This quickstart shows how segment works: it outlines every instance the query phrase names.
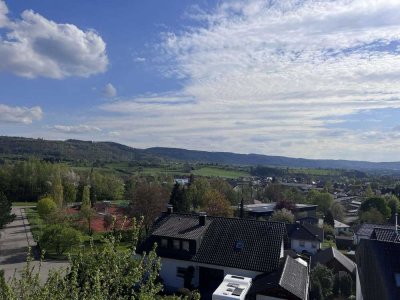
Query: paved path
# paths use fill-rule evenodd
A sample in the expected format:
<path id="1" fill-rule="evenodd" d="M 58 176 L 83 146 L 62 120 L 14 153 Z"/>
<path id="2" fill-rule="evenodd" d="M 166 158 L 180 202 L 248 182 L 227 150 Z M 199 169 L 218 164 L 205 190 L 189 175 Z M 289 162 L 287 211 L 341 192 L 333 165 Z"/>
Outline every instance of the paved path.
<path id="1" fill-rule="evenodd" d="M 0 233 L 0 269 L 4 269 L 6 281 L 16 273 L 24 267 L 26 259 L 28 247 L 34 248 L 37 245 L 33 238 L 28 221 L 25 214 L 25 207 L 12 207 L 12 213 L 16 214 L 16 219 L 5 227 Z M 68 263 L 57 261 L 43 261 L 41 269 L 41 279 L 46 281 L 48 271 L 53 268 L 66 267 Z M 33 264 L 36 270 L 39 265 L 39 261 L 34 261 Z"/>

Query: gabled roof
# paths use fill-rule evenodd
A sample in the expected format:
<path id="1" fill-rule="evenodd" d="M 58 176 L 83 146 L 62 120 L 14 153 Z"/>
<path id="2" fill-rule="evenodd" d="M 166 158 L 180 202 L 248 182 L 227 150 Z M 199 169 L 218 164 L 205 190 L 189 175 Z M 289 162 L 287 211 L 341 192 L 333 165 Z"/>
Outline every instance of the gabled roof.
<path id="1" fill-rule="evenodd" d="M 305 262 L 301 262 L 297 259 L 293 259 L 292 257 L 288 256 L 283 267 L 282 266 L 279 270 L 269 274 L 263 274 L 256 277 L 249 292 L 250 295 L 262 294 L 271 296 L 275 296 L 276 290 L 281 289 L 285 290 L 289 294 L 293 296 L 289 299 L 307 299 L 309 284 L 309 279 L 308 268 Z"/>
<path id="2" fill-rule="evenodd" d="M 311 259 L 311 267 L 313 268 L 319 263 L 323 265 L 327 265 L 326 264 L 335 260 L 343 266 L 350 273 L 354 274 L 356 270 L 356 264 L 350 259 L 344 255 L 339 251 L 336 249 L 332 247 L 330 247 L 315 254 Z"/>
<path id="3" fill-rule="evenodd" d="M 393 229 L 377 228 L 376 227 L 373 231 L 373 232 L 371 235 L 371 239 L 375 239 L 380 241 L 395 242 L 400 243 L 400 234 Z"/>
<path id="4" fill-rule="evenodd" d="M 386 229 L 390 229 L 394 230 L 394 227 L 396 226 L 390 225 L 385 225 L 375 224 L 363 223 L 356 227 L 355 232 L 356 235 L 368 236 L 370 238 L 375 228 Z"/>
<path id="5" fill-rule="evenodd" d="M 249 219 L 221 218 L 214 218 L 204 235 L 199 249 L 192 260 L 197 262 L 255 271 L 264 272 L 272 272 L 278 268 L 281 254 L 283 240 L 286 233 L 284 223 L 276 222 L 257 221 Z M 238 242 L 242 245 L 239 250 L 236 246 Z"/>
<path id="6" fill-rule="evenodd" d="M 198 217 L 193 218 L 193 215 L 177 214 L 171 214 L 170 216 L 161 220 L 156 229 L 155 228 L 151 235 L 158 236 L 164 236 L 174 238 L 194 240 L 198 239 L 207 229 L 212 222 L 210 218 L 207 219 L 205 226 L 200 226 Z"/>
<path id="7" fill-rule="evenodd" d="M 316 241 L 323 242 L 324 237 L 323 233 L 323 229 L 313 225 L 307 223 L 299 224 L 301 223 L 297 223 L 293 224 L 286 224 L 286 227 L 288 235 L 290 239 L 294 239 L 312 241 Z"/>
<path id="8" fill-rule="evenodd" d="M 337 220 L 334 220 L 334 228 L 349 228 L 350 226 Z"/>
<path id="9" fill-rule="evenodd" d="M 196 251 L 190 255 L 180 256 L 177 252 L 176 259 L 182 259 L 201 263 L 217 265 L 261 272 L 270 272 L 275 271 L 278 267 L 281 254 L 283 240 L 287 238 L 285 224 L 280 222 L 271 222 L 248 219 L 213 217 L 206 217 L 206 226 L 199 226 L 199 215 L 177 214 L 164 214 L 154 225 L 149 236 L 146 239 L 138 248 L 138 252 L 149 251 L 157 240 L 161 237 L 166 237 L 174 239 L 183 239 L 196 240 Z M 160 256 L 166 253 L 165 249 L 156 248 Z M 169 250 L 168 257 L 173 258 L 174 252 Z"/>
<path id="10" fill-rule="evenodd" d="M 400 299 L 400 284 L 396 284 L 396 275 L 400 277 L 400 243 L 397 243 L 366 239 L 362 239 L 356 251 L 356 260 L 359 273 L 363 299 L 368 300 L 372 300 L 379 299 L 383 300 L 390 299 Z"/>

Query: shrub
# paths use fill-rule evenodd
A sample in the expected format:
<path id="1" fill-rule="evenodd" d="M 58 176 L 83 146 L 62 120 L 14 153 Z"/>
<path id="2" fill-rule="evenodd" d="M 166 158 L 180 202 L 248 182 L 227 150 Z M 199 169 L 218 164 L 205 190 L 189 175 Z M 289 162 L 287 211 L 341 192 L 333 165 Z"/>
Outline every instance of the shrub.
<path id="1" fill-rule="evenodd" d="M 66 227 L 58 224 L 56 225 L 51 225 L 46 227 L 43 233 L 39 242 L 42 248 L 48 251 L 55 251 L 56 255 L 60 256 L 68 250 L 75 246 L 80 244 L 82 240 L 82 236 L 81 236 L 80 232 L 70 227 Z"/>
<path id="2" fill-rule="evenodd" d="M 44 219 L 48 219 L 51 214 L 51 213 L 55 211 L 57 207 L 56 203 L 50 197 L 46 197 L 38 201 L 37 208 L 38 213 L 41 218 Z"/>

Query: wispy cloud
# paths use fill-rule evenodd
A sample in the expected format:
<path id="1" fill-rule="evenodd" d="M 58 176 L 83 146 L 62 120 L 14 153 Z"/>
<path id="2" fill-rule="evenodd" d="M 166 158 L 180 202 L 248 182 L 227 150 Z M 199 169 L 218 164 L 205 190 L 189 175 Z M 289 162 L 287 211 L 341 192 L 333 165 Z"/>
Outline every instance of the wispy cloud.
<path id="1" fill-rule="evenodd" d="M 117 90 L 110 82 L 103 87 L 102 93 L 103 95 L 104 96 L 108 98 L 113 98 L 117 96 Z"/>
<path id="2" fill-rule="evenodd" d="M 36 106 L 29 108 L 27 107 L 11 106 L 0 104 L 0 123 L 17 123 L 30 124 L 34 121 L 42 119 L 43 115 L 43 112 L 40 106 Z"/>
<path id="3" fill-rule="evenodd" d="M 59 125 L 49 126 L 48 128 L 61 133 L 72 134 L 82 134 L 92 132 L 99 132 L 102 130 L 98 127 L 84 124 L 81 124 L 77 125 Z"/>
<path id="4" fill-rule="evenodd" d="M 107 68 L 108 60 L 106 53 L 106 45 L 98 33 L 93 30 L 88 30 L 84 31 L 72 24 L 59 24 L 47 19 L 39 14 L 29 10 L 23 11 L 20 19 L 9 19 L 7 6 L 4 1 L 0 0 L 0 29 L 6 32 L 5 38 L 0 39 L 0 71 L 7 71 L 23 77 L 33 78 L 41 76 L 59 79 L 70 76 L 76 76 L 87 77 L 91 75 L 104 72 Z"/>

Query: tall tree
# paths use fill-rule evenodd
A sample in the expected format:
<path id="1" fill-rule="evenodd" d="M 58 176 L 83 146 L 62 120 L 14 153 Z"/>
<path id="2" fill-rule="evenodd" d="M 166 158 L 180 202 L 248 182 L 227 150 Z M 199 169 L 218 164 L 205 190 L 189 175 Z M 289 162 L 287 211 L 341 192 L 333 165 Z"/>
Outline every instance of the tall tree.
<path id="1" fill-rule="evenodd" d="M 334 218 L 332 212 L 329 210 L 328 210 L 324 218 L 324 223 L 329 225 L 333 227 L 334 229 Z"/>
<path id="2" fill-rule="evenodd" d="M 186 197 L 184 188 L 178 183 L 175 183 L 175 184 L 172 190 L 169 202 L 173 206 L 175 211 L 178 212 L 189 212 L 190 210 L 190 198 Z"/>
<path id="3" fill-rule="evenodd" d="M 8 200 L 5 194 L 1 191 L 0 192 L 0 229 L 1 229 L 7 224 L 13 221 L 16 215 L 12 214 L 11 215 L 12 205 L 11 201 Z"/>
<path id="4" fill-rule="evenodd" d="M 270 219 L 272 221 L 288 223 L 294 223 L 294 221 L 295 219 L 293 214 L 288 210 L 284 208 L 275 211 L 272 215 Z"/>
<path id="5" fill-rule="evenodd" d="M 58 168 L 55 172 L 54 177 L 52 184 L 52 197 L 55 201 L 58 207 L 61 208 L 64 206 L 64 201 L 63 188 L 61 176 L 60 171 Z"/>
<path id="6" fill-rule="evenodd" d="M 359 210 L 361 214 L 370 210 L 373 208 L 377 209 L 382 215 L 386 218 L 390 217 L 391 211 L 386 202 L 382 197 L 371 197 L 362 202 L 362 203 Z"/>
<path id="7" fill-rule="evenodd" d="M 206 192 L 204 196 L 202 209 L 208 213 L 209 215 L 216 216 L 220 216 L 229 217 L 233 216 L 233 210 L 231 209 L 229 201 L 224 197 L 224 195 L 217 191 L 213 189 L 211 189 Z"/>
<path id="8" fill-rule="evenodd" d="M 343 206 L 343 205 L 339 204 L 341 203 L 336 202 L 331 206 L 330 210 L 333 216 L 333 218 L 339 221 L 343 221 L 344 219 L 345 214 L 345 210 Z"/>

